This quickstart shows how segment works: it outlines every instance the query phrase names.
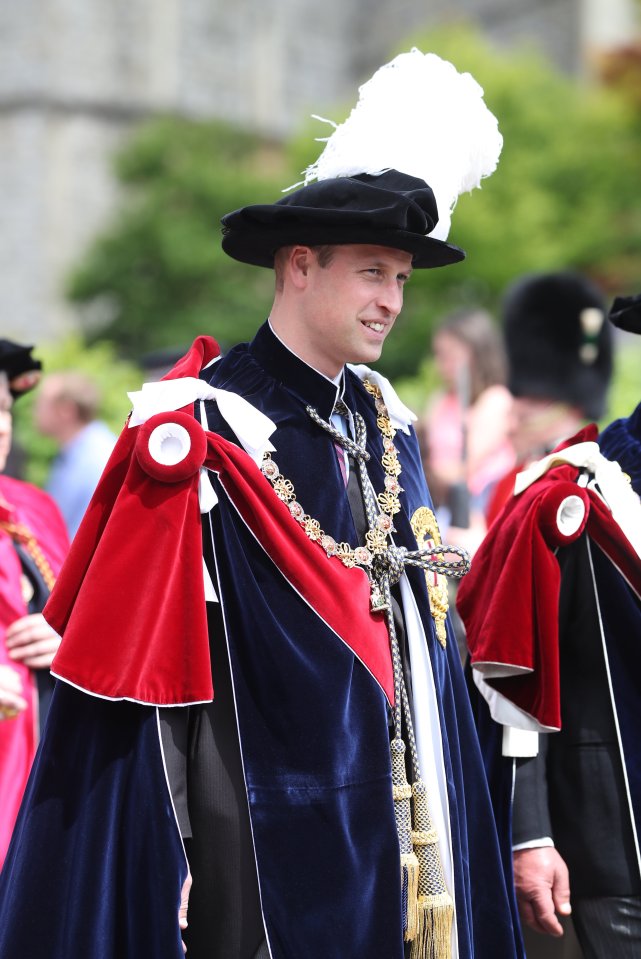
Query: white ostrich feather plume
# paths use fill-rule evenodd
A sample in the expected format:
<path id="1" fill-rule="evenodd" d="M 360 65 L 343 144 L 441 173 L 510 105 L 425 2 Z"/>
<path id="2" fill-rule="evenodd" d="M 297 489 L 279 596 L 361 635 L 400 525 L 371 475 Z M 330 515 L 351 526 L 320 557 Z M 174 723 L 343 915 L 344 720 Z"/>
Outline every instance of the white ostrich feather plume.
<path id="1" fill-rule="evenodd" d="M 439 221 L 431 236 L 445 240 L 449 232 L 451 214 L 459 195 L 480 186 L 480 181 L 496 169 L 503 142 L 496 119 L 483 101 L 483 90 L 469 73 L 459 73 L 452 64 L 431 53 L 424 54 L 416 48 L 398 56 L 378 70 L 359 90 L 359 99 L 346 121 L 334 128 L 321 155 L 305 172 L 304 182 L 365 173 L 375 175 L 391 169 L 423 179 L 433 190 L 439 213 Z"/>

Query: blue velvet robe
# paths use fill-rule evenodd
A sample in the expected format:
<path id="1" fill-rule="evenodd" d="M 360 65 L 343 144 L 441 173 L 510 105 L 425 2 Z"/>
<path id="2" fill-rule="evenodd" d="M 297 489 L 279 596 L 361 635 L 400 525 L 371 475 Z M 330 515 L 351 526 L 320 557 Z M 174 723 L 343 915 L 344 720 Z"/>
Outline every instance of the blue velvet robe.
<path id="1" fill-rule="evenodd" d="M 403 959 L 400 871 L 391 786 L 388 711 L 385 695 L 368 670 L 291 587 L 241 519 L 216 476 L 210 477 L 220 502 L 205 519 L 205 535 L 213 537 L 214 583 L 224 614 L 225 636 L 211 638 L 228 646 L 267 941 L 273 959 Z M 175 915 L 186 865 L 166 781 L 153 706 L 101 701 L 59 684 L 52 713 L 0 887 L 0 959 L 24 954 L 34 959 L 56 959 L 75 954 L 92 959 L 179 959 L 182 953 Z M 423 571 L 409 567 L 407 572 L 425 630 L 437 694 L 453 851 L 459 959 L 507 959 L 520 954 L 511 888 L 503 870 L 484 771 L 453 634 L 449 628 L 446 650 L 436 641 Z M 298 499 L 336 540 L 357 543 L 355 528 L 333 442 L 304 412 L 308 403 L 329 420 L 338 388 L 292 355 L 264 325 L 251 345 L 238 346 L 204 373 L 216 387 L 240 393 L 276 423 L 274 459 L 294 485 Z M 415 435 L 398 432 L 394 440 L 402 465 L 402 511 L 395 516 L 395 543 L 417 548 L 410 521 L 417 507 L 430 505 Z M 370 478 L 376 491 L 383 489 L 382 444 L 372 400 L 356 375 L 346 372 L 344 398 L 351 410 L 360 412 L 367 423 Z M 205 407 L 208 428 L 234 439 L 214 403 Z"/>
<path id="2" fill-rule="evenodd" d="M 604 557 L 599 556 L 596 561 L 598 567 L 596 574 L 604 585 L 600 597 L 608 659 L 612 685 L 613 710 L 618 724 L 622 757 L 628 783 L 628 803 L 636 841 L 635 846 L 639 867 L 639 878 L 641 882 L 641 860 L 639 836 L 641 832 L 641 760 L 638 745 L 639 709 L 641 701 L 641 678 L 638 667 L 638 638 L 641 633 L 641 602 L 634 598 L 626 584 Z M 641 403 L 630 416 L 611 423 L 599 437 L 599 446 L 605 456 L 618 462 L 622 469 L 630 478 L 632 488 L 641 497 Z"/>

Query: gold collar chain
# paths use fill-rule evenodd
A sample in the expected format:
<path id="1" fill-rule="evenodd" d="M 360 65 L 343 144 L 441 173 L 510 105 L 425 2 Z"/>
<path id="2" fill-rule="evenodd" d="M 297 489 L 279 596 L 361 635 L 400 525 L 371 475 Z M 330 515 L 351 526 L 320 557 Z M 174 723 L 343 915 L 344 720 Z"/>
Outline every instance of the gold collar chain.
<path id="1" fill-rule="evenodd" d="M 288 505 L 291 514 L 305 530 L 308 537 L 323 548 L 328 557 L 335 556 L 348 568 L 356 566 L 367 568 L 371 567 L 375 556 L 386 551 L 388 536 L 395 531 L 393 516 L 401 510 L 399 495 L 403 490 L 399 481 L 401 467 L 394 441 L 396 431 L 393 427 L 379 387 L 365 379 L 363 386 L 374 398 L 377 415 L 377 425 L 382 437 L 384 451 L 381 460 L 385 474 L 384 489 L 376 498 L 381 511 L 377 517 L 375 528 L 370 528 L 366 534 L 366 545 L 353 548 L 348 542 L 338 542 L 321 528 L 319 521 L 307 514 L 297 499 L 292 482 L 283 476 L 278 466 L 269 452 L 265 453 L 261 469 L 263 473 L 270 482 L 277 496 Z"/>

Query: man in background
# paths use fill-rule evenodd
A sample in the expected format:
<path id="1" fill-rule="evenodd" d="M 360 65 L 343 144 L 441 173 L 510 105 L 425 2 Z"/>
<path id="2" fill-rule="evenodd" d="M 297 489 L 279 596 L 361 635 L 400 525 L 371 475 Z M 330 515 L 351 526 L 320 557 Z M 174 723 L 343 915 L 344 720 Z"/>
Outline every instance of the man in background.
<path id="1" fill-rule="evenodd" d="M 100 401 L 100 393 L 95 383 L 84 374 L 72 371 L 51 374 L 43 379 L 35 407 L 35 422 L 39 432 L 54 439 L 61 449 L 52 465 L 46 488 L 58 505 L 64 517 L 70 537 L 74 536 L 117 439 L 106 424 L 97 418 Z"/>

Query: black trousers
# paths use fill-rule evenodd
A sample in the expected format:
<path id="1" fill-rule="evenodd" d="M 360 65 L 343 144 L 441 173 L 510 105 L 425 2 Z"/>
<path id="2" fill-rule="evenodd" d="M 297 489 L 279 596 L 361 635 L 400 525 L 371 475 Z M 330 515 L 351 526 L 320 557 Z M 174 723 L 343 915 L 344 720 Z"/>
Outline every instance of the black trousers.
<path id="1" fill-rule="evenodd" d="M 162 711 L 162 736 L 171 788 L 193 880 L 188 911 L 188 927 L 183 938 L 187 946 L 189 959 L 269 959 L 262 916 L 255 861 L 233 699 L 232 687 L 221 614 L 218 605 L 209 608 L 212 664 L 216 695 L 214 702 L 188 709 L 166 709 Z"/>
<path id="2" fill-rule="evenodd" d="M 613 897 L 580 898 L 572 901 L 573 922 L 585 959 L 638 959 L 641 955 L 641 896 L 617 896 Z"/>

